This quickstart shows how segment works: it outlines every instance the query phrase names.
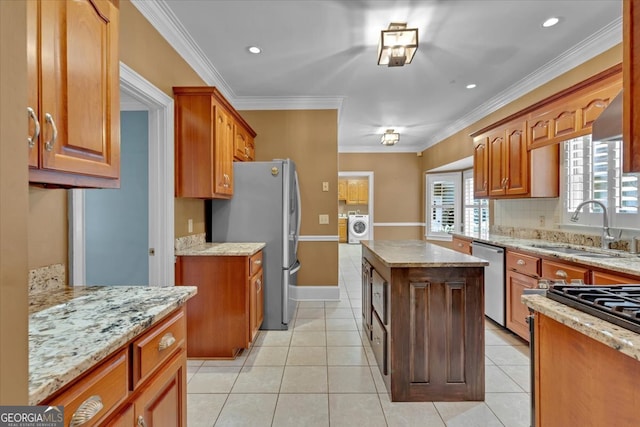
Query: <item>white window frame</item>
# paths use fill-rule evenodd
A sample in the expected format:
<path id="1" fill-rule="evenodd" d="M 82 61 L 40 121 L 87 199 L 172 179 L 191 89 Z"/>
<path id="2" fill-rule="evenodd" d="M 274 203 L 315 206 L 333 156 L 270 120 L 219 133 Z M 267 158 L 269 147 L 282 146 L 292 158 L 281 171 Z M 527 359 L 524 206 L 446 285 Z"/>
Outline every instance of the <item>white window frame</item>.
<path id="1" fill-rule="evenodd" d="M 567 162 L 566 141 L 561 144 L 561 165 L 563 173 L 561 175 L 562 221 L 562 226 L 596 228 L 601 229 L 603 218 L 601 212 L 591 212 L 595 205 L 588 205 L 582 208 L 577 223 L 570 222 L 570 218 L 574 211 L 568 209 L 569 201 L 568 178 L 570 171 Z M 614 228 L 623 229 L 640 229 L 640 209 L 635 213 L 620 213 L 616 212 L 615 204 L 616 180 L 610 173 L 608 177 L 607 200 L 607 212 L 609 219 L 609 226 Z M 590 185 L 593 183 L 593 175 L 589 173 Z M 587 173 L 584 178 L 587 179 Z"/>
<path id="2" fill-rule="evenodd" d="M 470 186 L 470 197 L 475 203 L 471 204 L 467 204 L 467 187 L 466 182 L 469 178 L 473 181 L 474 178 L 473 169 L 467 169 L 462 172 L 462 231 L 466 233 L 470 232 L 474 232 L 474 230 L 470 230 L 466 228 L 467 220 L 466 215 L 467 209 L 475 209 L 486 210 L 487 223 L 485 229 L 482 228 L 482 223 L 478 224 L 478 233 L 488 233 L 489 231 L 490 214 L 489 210 L 488 199 L 475 199 L 473 191 L 473 185 Z M 480 219 L 482 216 L 481 211 L 480 213 Z"/>
<path id="3" fill-rule="evenodd" d="M 430 217 L 431 209 L 431 187 L 436 182 L 446 180 L 454 183 L 454 228 L 451 232 L 460 232 L 461 217 L 462 211 L 462 172 L 450 172 L 446 173 L 426 174 L 425 179 L 425 186 L 426 192 L 425 203 L 425 237 L 430 240 L 434 240 L 451 241 L 452 239 L 450 232 L 435 231 L 431 231 L 431 221 Z"/>

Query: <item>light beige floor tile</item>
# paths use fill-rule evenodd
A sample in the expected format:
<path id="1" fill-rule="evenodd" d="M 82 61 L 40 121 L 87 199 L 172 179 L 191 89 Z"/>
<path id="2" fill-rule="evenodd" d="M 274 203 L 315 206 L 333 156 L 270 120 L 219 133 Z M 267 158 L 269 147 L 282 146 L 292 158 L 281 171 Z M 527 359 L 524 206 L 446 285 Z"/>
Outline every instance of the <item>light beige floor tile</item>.
<path id="1" fill-rule="evenodd" d="M 281 385 L 284 367 L 259 366 L 253 367 L 243 367 L 230 393 L 278 393 Z"/>
<path id="2" fill-rule="evenodd" d="M 290 365 L 323 366 L 327 365 L 327 358 L 326 347 L 321 347 L 291 347 L 290 348 L 286 364 Z"/>
<path id="3" fill-rule="evenodd" d="M 242 426 L 261 427 L 267 427 L 271 426 L 278 396 L 277 394 L 230 394 L 216 422 L 215 427 L 238 427 Z"/>
<path id="4" fill-rule="evenodd" d="M 325 315 L 327 319 L 354 319 L 353 313 L 351 308 L 331 308 L 325 310 L 326 314 Z"/>
<path id="5" fill-rule="evenodd" d="M 388 392 L 385 385 L 382 374 L 377 366 L 371 366 L 370 368 L 372 376 L 374 380 L 376 391 L 380 394 L 388 394 Z"/>
<path id="6" fill-rule="evenodd" d="M 291 342 L 291 347 L 306 346 L 326 346 L 326 335 L 325 331 L 294 331 Z"/>
<path id="7" fill-rule="evenodd" d="M 328 372 L 326 366 L 286 366 L 284 372 L 280 393 L 328 393 Z"/>
<path id="8" fill-rule="evenodd" d="M 317 319 L 298 318 L 295 322 L 293 329 L 293 331 L 323 331 L 326 329 L 325 322 L 325 318 Z"/>
<path id="9" fill-rule="evenodd" d="M 507 346 L 485 346 L 485 355 L 498 366 L 507 365 L 529 365 L 529 357 L 525 354 L 517 349 L 517 347 Z"/>
<path id="10" fill-rule="evenodd" d="M 525 392 L 531 392 L 530 370 L 530 366 L 524 366 L 504 365 L 499 367 L 503 371 L 521 387 Z"/>
<path id="11" fill-rule="evenodd" d="M 267 331 L 260 331 L 259 335 L 255 341 L 253 347 L 261 346 L 289 346 L 292 334 L 292 331 L 288 330 L 286 331 L 272 330 Z"/>
<path id="12" fill-rule="evenodd" d="M 297 312 L 297 318 L 299 319 L 304 318 L 308 318 L 312 319 L 321 318 L 325 315 L 325 311 L 324 308 L 299 308 Z"/>
<path id="13" fill-rule="evenodd" d="M 377 362 L 375 358 L 375 355 L 373 351 L 370 346 L 365 346 L 364 348 L 366 356 L 367 356 L 368 364 L 371 366 L 377 366 Z"/>
<path id="14" fill-rule="evenodd" d="M 368 360 L 363 347 L 346 346 L 344 347 L 327 347 L 327 363 L 331 366 L 368 366 Z"/>
<path id="15" fill-rule="evenodd" d="M 502 327 L 490 319 L 485 317 L 485 329 L 499 329 Z"/>
<path id="16" fill-rule="evenodd" d="M 448 427 L 504 427 L 500 421 L 484 402 L 433 402 L 441 417 L 445 422 Z"/>
<path id="17" fill-rule="evenodd" d="M 377 393 L 371 372 L 370 367 L 363 367 L 351 366 L 347 367 L 339 366 L 328 366 L 329 390 L 330 393 Z"/>
<path id="18" fill-rule="evenodd" d="M 325 301 L 299 301 L 298 304 L 298 309 L 305 308 L 324 308 L 325 306 Z"/>
<path id="19" fill-rule="evenodd" d="M 485 392 L 497 392 L 501 393 L 508 392 L 524 392 L 524 390 L 497 366 L 485 366 Z"/>
<path id="20" fill-rule="evenodd" d="M 495 364 L 492 360 L 485 356 L 485 366 L 495 366 Z"/>
<path id="21" fill-rule="evenodd" d="M 289 347 L 275 347 L 263 346 L 261 347 L 254 347 L 251 351 L 244 365 L 245 366 L 284 366 L 287 358 Z"/>
<path id="22" fill-rule="evenodd" d="M 211 427 L 215 422 L 227 398 L 227 394 L 187 394 L 187 423 L 189 427 Z"/>
<path id="23" fill-rule="evenodd" d="M 204 363 L 204 359 L 187 359 L 187 368 L 191 368 L 194 367 L 199 368 Z"/>
<path id="24" fill-rule="evenodd" d="M 360 298 L 351 298 L 350 300 L 351 304 L 351 308 L 361 310 L 362 306 L 362 299 Z M 362 295 L 357 295 L 360 296 Z"/>
<path id="25" fill-rule="evenodd" d="M 329 427 L 328 394 L 280 394 L 278 399 L 272 427 Z"/>
<path id="26" fill-rule="evenodd" d="M 485 331 L 485 345 L 500 345 L 523 346 L 529 345 L 523 340 L 515 335 L 503 330 L 495 329 L 489 329 Z"/>
<path id="27" fill-rule="evenodd" d="M 444 427 L 446 426 L 432 402 L 391 402 L 388 394 L 380 394 L 379 397 L 386 420 L 389 427 L 401 426 L 430 427 Z"/>
<path id="28" fill-rule="evenodd" d="M 349 319 L 338 319 L 326 318 L 326 330 L 340 331 L 344 331 L 351 330 L 356 331 L 357 329 L 356 323 L 353 316 Z"/>
<path id="29" fill-rule="evenodd" d="M 205 360 L 202 365 L 204 367 L 241 367 L 245 362 L 250 351 L 251 350 L 244 350 L 234 359 L 213 359 Z"/>
<path id="30" fill-rule="evenodd" d="M 326 331 L 326 346 L 362 346 L 363 344 L 360 335 L 357 331 Z"/>
<path id="31" fill-rule="evenodd" d="M 497 416 L 505 426 L 516 427 L 530 427 L 530 396 L 526 393 L 486 393 L 485 398 L 486 403 L 489 407 Z"/>
<path id="32" fill-rule="evenodd" d="M 387 426 L 377 394 L 329 394 L 329 402 L 330 424 L 333 427 L 352 427 L 356 425 L 371 427 L 383 427 Z"/>
<path id="33" fill-rule="evenodd" d="M 350 299 L 345 296 L 339 301 L 325 301 L 324 305 L 325 307 L 325 311 L 326 309 L 337 308 L 347 308 L 351 307 Z"/>
<path id="34" fill-rule="evenodd" d="M 187 386 L 187 393 L 229 393 L 233 386 L 239 374 L 241 367 L 201 367 L 197 373 L 193 375 Z"/>

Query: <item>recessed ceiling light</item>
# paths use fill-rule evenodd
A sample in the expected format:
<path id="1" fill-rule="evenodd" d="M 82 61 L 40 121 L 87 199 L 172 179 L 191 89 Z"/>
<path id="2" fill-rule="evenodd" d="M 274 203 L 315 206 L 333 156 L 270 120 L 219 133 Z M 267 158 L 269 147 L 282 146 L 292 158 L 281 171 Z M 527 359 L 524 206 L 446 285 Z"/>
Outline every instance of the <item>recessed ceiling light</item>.
<path id="1" fill-rule="evenodd" d="M 472 89 L 476 87 L 477 85 L 473 83 L 469 84 L 467 84 L 466 87 L 468 89 Z"/>
<path id="2" fill-rule="evenodd" d="M 249 48 L 248 46 L 248 51 L 253 54 L 257 54 L 261 53 L 262 49 L 256 46 L 250 46 Z"/>
<path id="3" fill-rule="evenodd" d="M 559 22 L 559 18 L 555 17 L 551 17 L 549 18 L 543 22 L 542 26 L 545 28 L 551 27 L 555 25 Z"/>

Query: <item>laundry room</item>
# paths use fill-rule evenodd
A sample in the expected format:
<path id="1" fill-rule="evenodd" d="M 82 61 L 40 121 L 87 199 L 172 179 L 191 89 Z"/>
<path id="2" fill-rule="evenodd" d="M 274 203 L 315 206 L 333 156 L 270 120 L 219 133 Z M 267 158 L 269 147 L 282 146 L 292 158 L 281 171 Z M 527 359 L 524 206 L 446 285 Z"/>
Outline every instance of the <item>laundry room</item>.
<path id="1" fill-rule="evenodd" d="M 358 243 L 362 240 L 369 240 L 371 237 L 371 211 L 370 207 L 371 197 L 370 198 L 372 179 L 373 177 L 368 174 L 363 173 L 362 175 L 354 174 L 345 175 L 340 174 L 338 182 L 338 202 L 339 232 L 340 242 L 345 243 Z"/>

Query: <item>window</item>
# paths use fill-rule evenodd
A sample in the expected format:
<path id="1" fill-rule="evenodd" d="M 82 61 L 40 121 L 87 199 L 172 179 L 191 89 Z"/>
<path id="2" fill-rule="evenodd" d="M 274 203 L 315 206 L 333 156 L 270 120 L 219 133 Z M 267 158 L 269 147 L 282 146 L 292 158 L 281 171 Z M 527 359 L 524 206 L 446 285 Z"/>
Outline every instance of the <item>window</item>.
<path id="1" fill-rule="evenodd" d="M 459 231 L 461 198 L 461 175 L 458 171 L 453 173 L 433 174 L 426 175 L 427 201 L 427 206 L 426 210 L 427 216 L 427 237 L 431 239 L 444 240 L 451 240 L 450 232 Z"/>
<path id="2" fill-rule="evenodd" d="M 463 172 L 463 202 L 464 206 L 463 219 L 463 231 L 467 232 L 482 233 L 489 233 L 489 214 L 488 199 L 474 199 L 473 170 L 471 169 Z"/>
<path id="3" fill-rule="evenodd" d="M 638 174 L 622 174 L 622 140 L 604 142 L 592 141 L 591 135 L 569 140 L 564 143 L 564 153 L 565 181 L 563 185 L 566 190 L 563 219 L 566 223 L 579 204 L 587 200 L 596 200 L 602 202 L 606 207 L 611 220 L 609 224 L 619 227 L 637 227 L 638 221 Z M 584 215 L 584 223 L 600 225 L 602 218 L 600 206 L 589 204 L 581 208 L 581 219 Z"/>

